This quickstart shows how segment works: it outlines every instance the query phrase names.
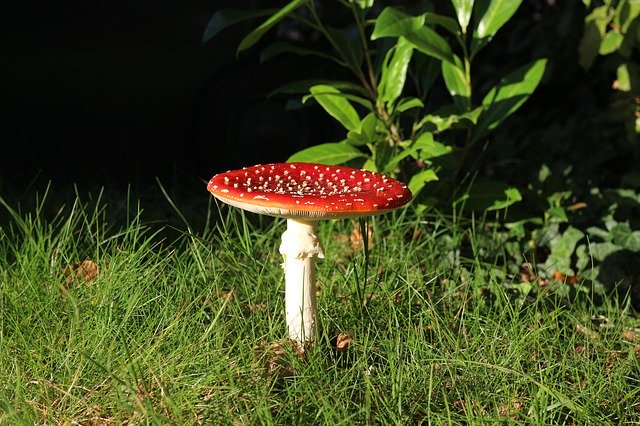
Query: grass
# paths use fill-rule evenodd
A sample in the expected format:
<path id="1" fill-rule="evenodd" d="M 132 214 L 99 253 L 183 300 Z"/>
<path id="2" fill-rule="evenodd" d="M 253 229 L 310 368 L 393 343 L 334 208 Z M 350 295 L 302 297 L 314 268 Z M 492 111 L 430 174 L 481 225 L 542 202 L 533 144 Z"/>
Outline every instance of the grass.
<path id="1" fill-rule="evenodd" d="M 136 204 L 96 195 L 85 201 L 77 194 L 63 207 L 45 194 L 26 210 L 2 200 L 3 219 L 0 232 L 0 424 L 478 424 L 640 424 L 640 322 L 624 303 L 611 298 L 596 306 L 587 299 L 568 300 L 542 288 L 523 297 L 513 297 L 517 281 L 475 258 L 460 258 L 455 248 L 464 235 L 473 241 L 476 227 L 465 227 L 436 214 L 414 219 L 409 209 L 372 219 L 372 245 L 366 254 L 351 221 L 326 221 L 319 228 L 327 256 L 318 266 L 319 305 L 322 339 L 301 357 L 286 347 L 283 308 L 283 279 L 277 245 L 285 222 L 201 204 L 189 215 L 177 208 L 173 228 L 151 223 Z M 86 259 L 99 268 L 97 276 L 79 274 L 73 267 Z M 208 219 L 198 225 L 188 222 L 190 216 Z M 340 345 L 334 340 L 342 332 Z"/>

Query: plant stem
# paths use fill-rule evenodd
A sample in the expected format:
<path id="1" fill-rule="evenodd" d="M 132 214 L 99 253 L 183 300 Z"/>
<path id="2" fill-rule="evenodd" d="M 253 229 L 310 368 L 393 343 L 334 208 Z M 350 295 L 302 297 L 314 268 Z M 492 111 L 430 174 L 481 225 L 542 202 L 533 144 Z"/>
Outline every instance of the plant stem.
<path id="1" fill-rule="evenodd" d="M 473 90 L 471 80 L 471 64 L 472 58 L 468 50 L 466 43 L 466 33 L 464 33 L 461 42 L 464 58 L 465 83 L 467 84 L 469 96 L 467 98 L 467 113 L 473 109 L 473 100 L 472 102 Z M 462 151 L 456 162 L 455 176 L 458 176 L 474 142 L 472 138 L 472 131 L 470 127 L 466 133 L 465 143 Z"/>
<path id="2" fill-rule="evenodd" d="M 317 14 L 317 10 L 313 1 L 309 3 L 309 9 L 312 15 L 316 22 L 318 30 L 319 30 L 331 45 L 336 53 L 341 57 L 342 61 L 344 61 L 348 69 L 350 69 L 354 74 L 360 81 L 367 91 L 371 93 L 372 89 L 364 74 L 361 69 L 355 67 L 349 62 L 348 58 L 340 48 L 333 38 L 329 33 Z"/>
<path id="3" fill-rule="evenodd" d="M 364 24 L 354 2 L 350 4 L 354 19 L 358 28 L 358 31 L 364 54 L 367 66 L 369 76 L 370 86 L 370 94 L 372 99 L 375 100 L 377 93 L 377 80 L 374 69 L 373 64 L 371 60 L 371 53 L 366 39 L 365 28 Z"/>

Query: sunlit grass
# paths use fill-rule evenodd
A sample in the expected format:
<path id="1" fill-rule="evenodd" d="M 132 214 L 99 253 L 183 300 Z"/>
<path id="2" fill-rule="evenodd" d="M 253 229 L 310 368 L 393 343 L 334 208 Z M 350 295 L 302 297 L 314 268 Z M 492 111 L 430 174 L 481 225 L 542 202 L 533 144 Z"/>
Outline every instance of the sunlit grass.
<path id="1" fill-rule="evenodd" d="M 3 201 L 0 241 L 0 424 L 105 424 L 140 423 L 163 424 L 455 424 L 477 421 L 523 424 L 626 424 L 640 422 L 640 323 L 630 310 L 612 299 L 597 307 L 586 300 L 565 300 L 543 290 L 524 298 L 513 297 L 515 282 L 496 267 L 456 253 L 463 234 L 473 242 L 482 226 L 468 227 L 432 213 L 416 219 L 409 209 L 368 220 L 373 229 L 370 248 L 365 255 L 357 221 L 325 221 L 319 229 L 327 257 L 318 265 L 319 312 L 322 334 L 317 344 L 300 357 L 286 350 L 283 308 L 283 281 L 278 245 L 284 222 L 205 204 L 197 214 L 208 221 L 199 227 L 175 204 L 177 233 L 150 223 L 135 201 L 120 201 L 115 221 L 105 199 L 97 195 L 87 201 L 78 196 L 69 205 L 57 205 L 43 194 L 28 212 Z M 98 276 L 88 281 L 68 267 L 87 259 L 99 267 Z M 346 348 L 336 348 L 334 338 L 344 332 L 350 340 Z M 269 350 L 280 342 L 283 353 L 277 361 Z"/>

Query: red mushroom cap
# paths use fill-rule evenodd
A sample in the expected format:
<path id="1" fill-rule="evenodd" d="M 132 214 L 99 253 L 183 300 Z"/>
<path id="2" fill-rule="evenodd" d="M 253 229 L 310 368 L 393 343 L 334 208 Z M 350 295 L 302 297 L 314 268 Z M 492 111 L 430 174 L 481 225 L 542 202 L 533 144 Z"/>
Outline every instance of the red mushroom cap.
<path id="1" fill-rule="evenodd" d="M 411 200 L 412 194 L 404 183 L 381 174 L 355 168 L 308 163 L 274 163 L 254 166 L 218 174 L 209 181 L 207 188 L 215 197 L 226 203 L 252 212 L 274 216 L 297 219 L 316 219 L 364 216 L 387 212 L 404 205 Z"/>

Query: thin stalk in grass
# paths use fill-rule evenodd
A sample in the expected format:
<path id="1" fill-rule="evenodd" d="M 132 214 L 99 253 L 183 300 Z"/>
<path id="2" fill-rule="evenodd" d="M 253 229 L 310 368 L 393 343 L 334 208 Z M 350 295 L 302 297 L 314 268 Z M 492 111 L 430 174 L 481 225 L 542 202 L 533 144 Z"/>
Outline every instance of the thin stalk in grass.
<path id="1" fill-rule="evenodd" d="M 558 400 L 559 404 L 574 412 L 587 417 L 581 407 L 573 403 L 569 397 L 537 380 L 530 375 L 511 368 L 489 363 L 479 361 L 445 358 L 432 358 L 424 360 L 431 363 L 439 363 L 446 364 L 448 363 L 473 365 L 487 368 L 520 377 L 533 383 L 540 389 L 550 396 Z M 548 407 L 548 411 L 556 407 Z"/>
<path id="2" fill-rule="evenodd" d="M 250 234 L 247 217 L 244 210 L 240 208 L 240 212 L 242 223 L 242 230 L 241 241 L 244 249 L 247 254 L 251 256 L 253 252 L 252 248 L 253 246 L 251 242 Z"/>
<path id="3" fill-rule="evenodd" d="M 354 272 L 356 283 L 356 305 L 355 307 L 358 311 L 361 319 L 364 318 L 365 311 L 367 310 L 367 303 L 368 301 L 365 297 L 368 276 L 369 256 L 369 252 L 368 223 L 368 217 L 359 217 L 358 222 L 362 237 L 364 257 L 363 275 L 361 278 L 358 273 L 358 269 L 354 258 Z"/>
<path id="4" fill-rule="evenodd" d="M 364 257 L 364 271 L 363 292 L 362 296 L 364 296 L 364 291 L 365 291 L 368 279 L 369 255 L 369 246 L 368 223 L 368 217 L 364 217 L 359 219 L 360 230 L 361 232 L 363 245 Z"/>

